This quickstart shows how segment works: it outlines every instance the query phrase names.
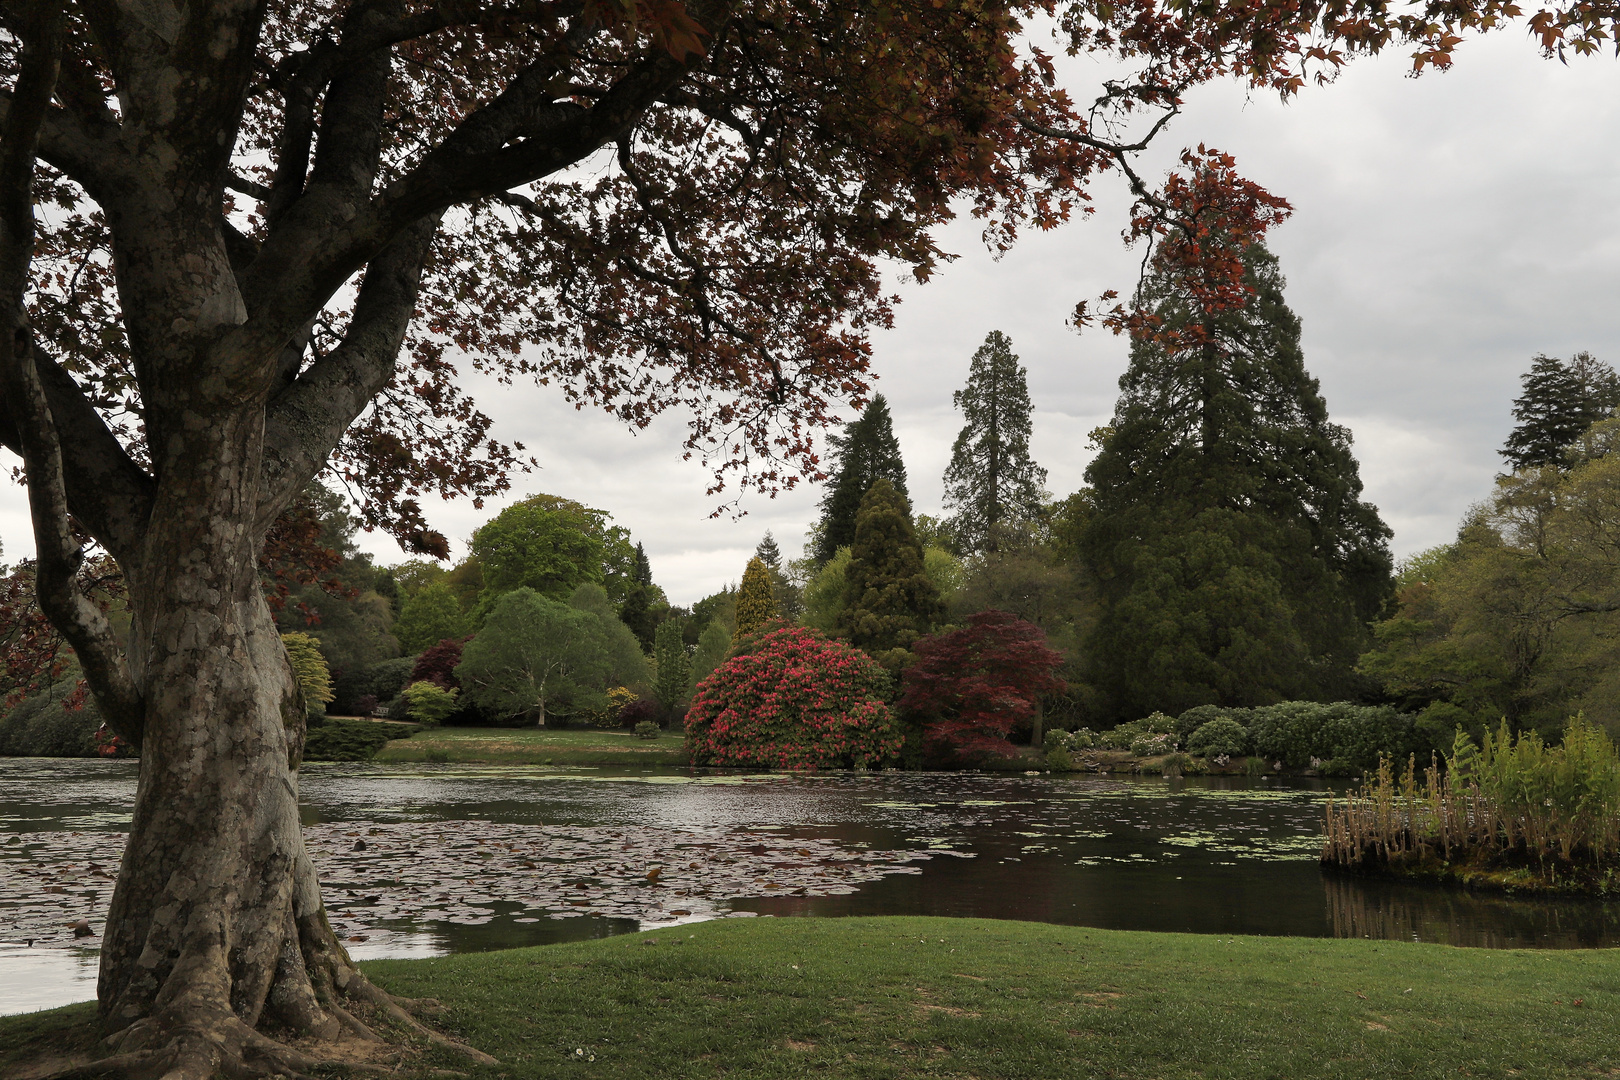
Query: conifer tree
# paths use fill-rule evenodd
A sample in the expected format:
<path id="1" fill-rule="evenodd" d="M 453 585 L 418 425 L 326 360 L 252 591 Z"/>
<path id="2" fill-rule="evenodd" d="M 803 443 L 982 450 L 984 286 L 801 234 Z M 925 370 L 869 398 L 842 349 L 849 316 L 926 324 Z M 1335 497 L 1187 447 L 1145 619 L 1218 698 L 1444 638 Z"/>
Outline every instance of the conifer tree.
<path id="1" fill-rule="evenodd" d="M 649 563 L 642 544 L 638 542 L 635 546 L 632 567 L 625 597 L 619 611 L 619 617 L 634 634 L 644 650 L 652 650 L 656 620 L 652 608 L 655 592 Z"/>
<path id="2" fill-rule="evenodd" d="M 1287 308 L 1276 258 L 1257 244 L 1243 251 L 1247 303 L 1202 307 L 1196 283 L 1159 261 L 1142 288 L 1157 322 L 1135 335 L 1112 425 L 1097 432 L 1100 450 L 1085 474 L 1092 490 L 1076 547 L 1097 578 L 1102 610 L 1090 643 L 1094 677 L 1109 694 L 1120 715 L 1179 711 L 1196 704 L 1249 705 L 1296 697 L 1342 697 L 1355 693 L 1354 661 L 1368 642 L 1367 627 L 1392 591 L 1389 530 L 1365 501 L 1348 431 L 1330 421 L 1316 381 L 1305 370 L 1297 317 Z"/>
<path id="3" fill-rule="evenodd" d="M 966 386 L 953 394 L 953 405 L 963 413 L 964 424 L 953 446 L 951 459 L 944 476 L 946 508 L 956 511 L 950 522 L 952 534 L 963 553 L 995 549 L 998 526 L 1037 517 L 1045 500 L 1046 471 L 1032 461 L 1029 448 L 1032 405 L 1028 394 L 1026 374 L 1004 333 L 992 331 L 972 358 Z"/>
<path id="4" fill-rule="evenodd" d="M 656 664 L 654 695 L 666 711 L 678 707 L 686 697 L 691 683 L 691 667 L 680 623 L 672 618 L 659 624 L 656 630 L 654 652 Z"/>
<path id="5" fill-rule="evenodd" d="M 1522 393 L 1514 402 L 1513 413 L 1516 424 L 1500 452 L 1512 470 L 1563 464 L 1563 451 L 1592 424 L 1607 417 L 1620 403 L 1620 379 L 1611 367 L 1583 351 L 1566 363 L 1555 357 L 1536 355 L 1530 370 L 1521 377 Z"/>
<path id="6" fill-rule="evenodd" d="M 856 519 L 863 498 L 878 478 L 886 478 L 909 506 L 906 472 L 886 400 L 882 394 L 876 394 L 858 419 L 846 426 L 843 435 L 829 437 L 835 459 L 834 479 L 820 503 L 822 515 L 815 537 L 814 559 L 822 566 L 835 555 L 838 549 L 854 542 Z"/>
<path id="7" fill-rule="evenodd" d="M 769 572 L 763 562 L 757 556 L 750 559 L 742 579 L 736 606 L 736 630 L 732 640 L 739 639 L 755 631 L 765 624 L 779 617 Z"/>
<path id="8" fill-rule="evenodd" d="M 756 555 L 765 566 L 770 576 L 779 617 L 796 622 L 802 614 L 803 606 L 801 591 L 799 587 L 789 575 L 778 544 L 768 529 L 756 550 Z"/>
<path id="9" fill-rule="evenodd" d="M 937 589 L 926 573 L 923 549 L 918 541 L 904 496 L 886 479 L 877 480 L 862 501 L 844 587 L 844 603 L 836 624 L 841 635 L 894 671 L 904 666 L 911 646 L 944 619 L 945 611 Z"/>

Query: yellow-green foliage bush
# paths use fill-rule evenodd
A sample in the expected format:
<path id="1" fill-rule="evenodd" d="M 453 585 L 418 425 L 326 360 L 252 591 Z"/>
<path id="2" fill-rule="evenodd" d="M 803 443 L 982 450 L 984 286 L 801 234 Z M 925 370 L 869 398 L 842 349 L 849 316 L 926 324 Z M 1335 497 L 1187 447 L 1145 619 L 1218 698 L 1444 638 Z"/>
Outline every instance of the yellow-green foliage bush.
<path id="1" fill-rule="evenodd" d="M 750 560 L 743 576 L 736 606 L 737 627 L 732 640 L 747 636 L 779 617 L 779 613 L 769 572 L 761 559 L 755 557 Z"/>
<path id="2" fill-rule="evenodd" d="M 300 632 L 288 632 L 281 635 L 290 664 L 301 687 L 309 710 L 313 712 L 323 712 L 325 704 L 333 700 L 334 696 L 329 667 L 320 649 L 318 641 L 311 635 Z"/>
<path id="3" fill-rule="evenodd" d="M 456 711 L 458 694 L 429 681 L 421 681 L 410 684 L 402 693 L 409 718 L 429 726 L 436 726 Z"/>

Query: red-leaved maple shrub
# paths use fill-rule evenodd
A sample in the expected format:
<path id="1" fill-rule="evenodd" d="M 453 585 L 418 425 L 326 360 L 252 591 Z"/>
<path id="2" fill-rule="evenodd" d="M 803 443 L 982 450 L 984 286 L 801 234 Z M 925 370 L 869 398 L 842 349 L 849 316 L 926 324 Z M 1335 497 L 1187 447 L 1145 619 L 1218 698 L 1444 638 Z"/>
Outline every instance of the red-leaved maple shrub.
<path id="1" fill-rule="evenodd" d="M 464 646 L 469 638 L 447 638 L 425 650 L 418 656 L 407 683 L 423 681 L 431 682 L 443 689 L 458 690 L 460 686 L 453 669 L 461 662 Z"/>
<path id="2" fill-rule="evenodd" d="M 966 627 L 923 638 L 913 648 L 917 660 L 905 670 L 900 708 L 905 715 L 922 722 L 924 751 L 929 759 L 937 761 L 1014 753 L 1007 736 L 1015 726 L 1032 718 L 1040 695 L 1063 692 L 1066 683 L 1054 673 L 1063 661 L 1061 655 L 1047 646 L 1042 629 L 1005 611 L 991 610 L 972 614 Z"/>
<path id="3" fill-rule="evenodd" d="M 729 658 L 699 684 L 685 719 L 691 760 L 694 764 L 809 769 L 844 766 L 871 767 L 896 757 L 903 741 L 898 725 L 883 698 L 889 683 L 887 673 L 868 655 L 807 627 L 787 625 L 756 636 L 746 653 Z"/>

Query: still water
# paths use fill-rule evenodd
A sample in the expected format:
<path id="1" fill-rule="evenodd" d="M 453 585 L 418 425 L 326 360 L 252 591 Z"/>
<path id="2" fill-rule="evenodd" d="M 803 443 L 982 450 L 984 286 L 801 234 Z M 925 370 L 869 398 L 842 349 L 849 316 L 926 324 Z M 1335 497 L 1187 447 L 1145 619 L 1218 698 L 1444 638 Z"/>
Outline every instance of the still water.
<path id="1" fill-rule="evenodd" d="M 1608 946 L 1620 943 L 1620 903 L 1531 900 L 1324 876 L 1316 864 L 1325 791 L 1284 781 L 1241 778 L 1111 779 L 1090 776 L 951 773 L 790 774 L 434 765 L 310 764 L 303 772 L 304 822 L 333 919 L 356 958 L 427 955 L 573 940 L 714 917 L 910 914 L 1021 919 L 1119 929 L 1251 935 L 1352 936 L 1495 948 Z M 69 924 L 83 918 L 98 936 L 135 793 L 136 762 L 0 758 L 0 1014 L 93 997 L 97 937 L 74 938 Z"/>

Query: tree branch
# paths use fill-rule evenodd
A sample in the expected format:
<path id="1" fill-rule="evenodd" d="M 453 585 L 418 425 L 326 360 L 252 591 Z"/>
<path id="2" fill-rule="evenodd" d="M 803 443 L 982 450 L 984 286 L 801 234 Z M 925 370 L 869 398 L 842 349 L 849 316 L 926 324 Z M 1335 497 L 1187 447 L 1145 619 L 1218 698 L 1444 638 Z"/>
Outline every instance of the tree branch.
<path id="1" fill-rule="evenodd" d="M 102 609 L 79 590 L 75 577 L 84 557 L 69 520 L 61 442 L 35 358 L 25 304 L 34 239 L 31 189 L 40 132 L 46 118 L 61 57 L 64 11 L 41 5 L 29 13 L 29 25 L 10 116 L 0 140 L 0 325 L 0 376 L 4 381 L 8 408 L 23 452 L 37 551 L 36 588 L 41 609 L 73 647 L 111 728 L 138 747 L 144 724 L 144 705 L 116 637 Z"/>
<path id="2" fill-rule="evenodd" d="M 258 521 L 265 529 L 324 466 L 330 452 L 359 415 L 393 378 L 397 356 L 417 304 L 422 266 L 442 215 L 436 214 L 417 222 L 372 261 L 356 298 L 355 311 L 342 344 L 308 368 L 270 401 L 266 416 Z"/>
<path id="3" fill-rule="evenodd" d="M 145 470 L 133 460 L 70 375 L 35 343 L 31 349 L 34 366 L 59 438 L 69 511 L 90 535 L 102 543 L 115 558 L 126 562 L 136 557 L 150 512 L 154 483 Z M 0 382 L 0 444 L 24 457 L 23 431 L 14 420 L 11 387 Z"/>

